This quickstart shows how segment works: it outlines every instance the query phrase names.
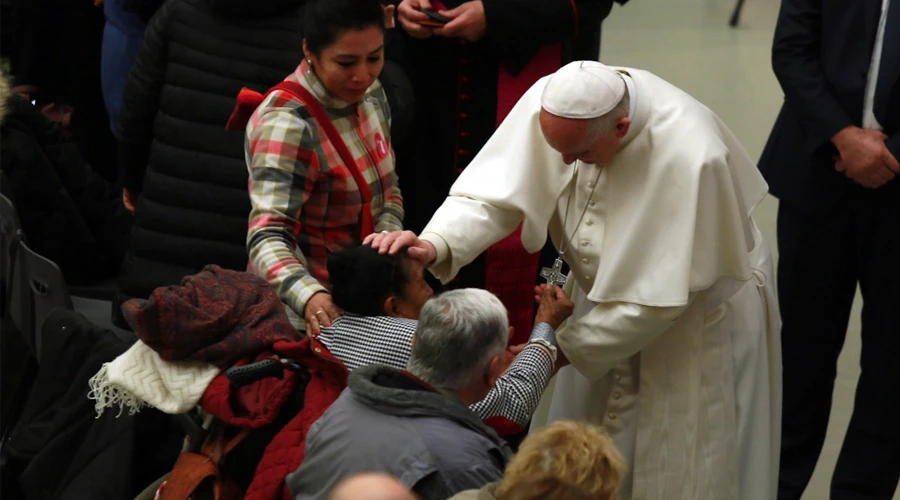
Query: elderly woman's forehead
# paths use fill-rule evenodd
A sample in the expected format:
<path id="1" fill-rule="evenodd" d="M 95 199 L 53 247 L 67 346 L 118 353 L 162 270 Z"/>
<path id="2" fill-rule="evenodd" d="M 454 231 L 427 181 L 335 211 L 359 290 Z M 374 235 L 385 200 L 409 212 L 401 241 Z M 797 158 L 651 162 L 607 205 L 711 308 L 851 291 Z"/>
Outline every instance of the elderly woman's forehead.
<path id="1" fill-rule="evenodd" d="M 401 255 L 401 261 L 406 269 L 415 272 L 424 270 L 425 266 L 421 261 L 410 256 L 404 251 Z"/>

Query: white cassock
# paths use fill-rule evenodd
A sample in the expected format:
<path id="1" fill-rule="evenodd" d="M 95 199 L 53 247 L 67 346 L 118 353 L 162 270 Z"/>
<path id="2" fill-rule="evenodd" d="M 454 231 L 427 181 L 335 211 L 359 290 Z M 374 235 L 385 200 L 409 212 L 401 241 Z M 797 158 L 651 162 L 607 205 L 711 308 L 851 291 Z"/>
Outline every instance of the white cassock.
<path id="1" fill-rule="evenodd" d="M 430 271 L 445 282 L 479 254 L 523 223 L 522 243 L 530 253 L 542 249 L 548 232 L 557 248 L 571 237 L 572 243 L 564 258 L 571 268 L 566 290 L 577 306 L 573 315 L 558 331 L 559 344 L 572 364 L 560 371 L 545 394 L 532 425 L 563 419 L 585 420 L 605 425 L 629 465 L 622 487 L 622 499 L 775 499 L 779 458 L 781 385 L 780 326 L 771 253 L 750 215 L 768 187 L 742 146 L 714 113 L 687 94 L 647 71 L 615 67 L 624 77 L 631 95 L 631 127 L 612 163 L 602 167 L 580 164 L 578 176 L 544 140 L 538 120 L 545 77 L 527 92 L 457 182 L 420 237 L 435 244 L 438 256 Z M 563 223 L 570 193 L 574 193 L 567 223 Z"/>

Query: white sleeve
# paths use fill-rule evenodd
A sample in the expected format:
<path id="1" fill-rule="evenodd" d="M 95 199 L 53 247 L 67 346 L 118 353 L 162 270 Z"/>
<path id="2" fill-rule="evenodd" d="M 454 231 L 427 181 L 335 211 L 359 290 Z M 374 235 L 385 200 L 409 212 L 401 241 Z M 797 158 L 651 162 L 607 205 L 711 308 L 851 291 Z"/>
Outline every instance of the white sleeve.
<path id="1" fill-rule="evenodd" d="M 540 96 L 547 79 L 541 79 L 522 97 L 504 121 L 452 186 L 448 197 L 422 232 L 421 238 L 435 245 L 438 258 L 431 271 L 444 282 L 453 278 L 460 268 L 468 264 L 490 246 L 512 233 L 519 223 L 523 223 L 522 242 L 528 252 L 538 252 L 546 241 L 548 224 L 565 187 L 571 179 L 573 167 L 564 163 L 560 154 L 548 146 L 539 124 Z"/>
<path id="2" fill-rule="evenodd" d="M 595 305 L 592 310 L 577 321 L 562 327 L 557 333 L 557 339 L 562 351 L 571 363 L 581 374 L 590 379 L 599 379 L 615 366 L 639 352 L 670 327 L 689 306 L 697 293 L 690 293 L 688 305 L 673 307 L 654 307 L 622 302 L 600 303 Z"/>
<path id="3" fill-rule="evenodd" d="M 446 283 L 456 276 L 460 269 L 471 262 L 489 247 L 512 233 L 523 218 L 520 211 L 502 208 L 483 201 L 457 196 L 450 196 L 439 209 L 421 235 L 421 239 L 431 242 L 437 251 L 437 259 L 429 269 L 437 278 Z M 439 225 L 436 221 L 445 219 L 453 222 Z"/>

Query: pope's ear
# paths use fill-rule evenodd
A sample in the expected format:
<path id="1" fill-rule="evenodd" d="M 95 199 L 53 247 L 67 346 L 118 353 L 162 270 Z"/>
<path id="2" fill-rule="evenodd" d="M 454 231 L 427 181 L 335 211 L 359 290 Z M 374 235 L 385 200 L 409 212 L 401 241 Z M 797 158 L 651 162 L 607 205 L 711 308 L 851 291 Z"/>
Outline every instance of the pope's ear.
<path id="1" fill-rule="evenodd" d="M 630 128 L 631 122 L 629 117 L 626 116 L 619 119 L 616 124 L 616 138 L 621 139 L 627 134 Z"/>

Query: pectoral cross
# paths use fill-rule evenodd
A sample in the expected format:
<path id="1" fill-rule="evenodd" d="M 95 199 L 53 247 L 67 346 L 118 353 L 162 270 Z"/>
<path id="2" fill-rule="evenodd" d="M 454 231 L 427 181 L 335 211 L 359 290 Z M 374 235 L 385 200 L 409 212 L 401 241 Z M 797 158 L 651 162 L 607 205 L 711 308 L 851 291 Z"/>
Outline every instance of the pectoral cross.
<path id="1" fill-rule="evenodd" d="M 565 285 L 567 281 L 567 276 L 561 272 L 563 263 L 561 257 L 557 257 L 553 264 L 552 268 L 543 267 L 539 275 L 546 280 L 548 284 L 555 284 L 561 287 Z"/>

